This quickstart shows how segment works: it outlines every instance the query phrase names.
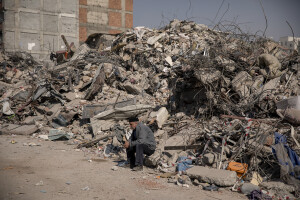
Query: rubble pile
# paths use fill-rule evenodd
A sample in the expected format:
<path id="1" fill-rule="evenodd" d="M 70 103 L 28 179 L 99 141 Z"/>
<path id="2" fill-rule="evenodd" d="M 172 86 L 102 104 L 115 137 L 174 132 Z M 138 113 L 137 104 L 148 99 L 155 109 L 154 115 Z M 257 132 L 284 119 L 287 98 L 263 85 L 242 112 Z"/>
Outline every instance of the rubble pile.
<path id="1" fill-rule="evenodd" d="M 300 133 L 300 57 L 297 52 L 288 53 L 276 42 L 258 37 L 250 39 L 240 35 L 212 30 L 206 26 L 192 22 L 173 20 L 170 24 L 160 30 L 138 27 L 116 36 L 95 35 L 77 49 L 72 57 L 57 65 L 35 61 L 29 54 L 19 52 L 8 54 L 1 54 L 0 93 L 2 106 L 0 116 L 0 134 L 33 134 L 38 137 L 51 140 L 66 139 L 84 150 L 92 146 L 98 156 L 108 157 L 114 154 L 122 155 L 121 144 L 124 136 L 128 138 L 130 134 L 127 119 L 136 115 L 153 130 L 158 144 L 156 152 L 146 159 L 146 164 L 173 177 L 172 172 L 177 170 L 179 174 L 174 182 L 183 186 L 187 184 L 184 178 L 186 172 L 192 184 L 200 186 L 204 182 L 213 185 L 203 186 L 203 189 L 214 190 L 219 187 L 229 187 L 234 191 L 240 186 L 246 195 L 267 195 L 256 189 L 258 186 L 280 197 L 298 195 L 300 190 L 300 163 L 299 159 L 300 147 L 299 143 Z M 280 180 L 289 185 L 281 184 L 294 188 L 289 191 L 269 188 L 268 181 Z M 257 187 L 240 184 L 244 181 L 249 182 Z M 193 166 L 192 170 L 186 170 Z"/>

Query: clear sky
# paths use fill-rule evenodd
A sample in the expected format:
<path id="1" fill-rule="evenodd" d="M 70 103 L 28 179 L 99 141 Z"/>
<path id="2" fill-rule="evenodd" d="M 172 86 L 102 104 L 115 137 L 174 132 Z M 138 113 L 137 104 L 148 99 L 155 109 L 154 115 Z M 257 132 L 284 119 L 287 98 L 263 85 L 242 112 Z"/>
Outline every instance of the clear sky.
<path id="1" fill-rule="evenodd" d="M 221 20 L 224 24 L 235 21 L 245 32 L 252 33 L 259 31 L 261 36 L 266 26 L 265 18 L 259 0 L 223 0 L 197 0 L 134 0 L 133 13 L 133 23 L 134 27 L 139 26 L 144 26 L 152 28 L 159 28 L 169 23 L 169 21 L 173 19 L 188 20 L 194 21 L 200 24 L 205 24 L 212 27 Z M 300 37 L 300 0 L 261 0 L 268 22 L 268 27 L 266 31 L 266 36 L 271 37 L 275 40 L 279 40 L 279 37 L 284 36 L 292 36 L 292 32 L 286 21 L 288 21 L 292 28 L 296 37 Z"/>

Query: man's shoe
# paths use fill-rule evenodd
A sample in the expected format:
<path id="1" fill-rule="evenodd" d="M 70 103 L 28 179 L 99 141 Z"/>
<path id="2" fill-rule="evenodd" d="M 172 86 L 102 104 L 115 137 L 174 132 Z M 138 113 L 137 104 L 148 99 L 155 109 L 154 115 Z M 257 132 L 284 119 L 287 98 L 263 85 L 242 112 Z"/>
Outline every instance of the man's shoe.
<path id="1" fill-rule="evenodd" d="M 143 167 L 144 166 L 140 165 L 135 167 L 131 170 L 134 171 L 143 171 Z"/>
<path id="2" fill-rule="evenodd" d="M 127 164 L 125 164 L 120 167 L 124 168 L 132 168 L 129 163 Z"/>

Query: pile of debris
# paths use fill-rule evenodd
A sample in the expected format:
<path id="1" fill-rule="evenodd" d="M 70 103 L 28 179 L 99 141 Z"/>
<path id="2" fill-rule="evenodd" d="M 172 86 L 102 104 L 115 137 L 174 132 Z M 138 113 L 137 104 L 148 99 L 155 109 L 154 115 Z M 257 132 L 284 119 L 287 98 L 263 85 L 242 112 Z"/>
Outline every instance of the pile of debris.
<path id="1" fill-rule="evenodd" d="M 216 31 L 192 22 L 174 20 L 164 28 L 156 30 L 140 26 L 116 36 L 99 34 L 92 36 L 76 50 L 72 48 L 73 55 L 60 60 L 64 62 L 58 65 L 43 64 L 34 60 L 29 54 L 21 53 L 1 54 L 0 92 L 2 107 L 0 126 L 1 134 L 19 134 L 32 135 L 51 140 L 68 139 L 82 149 L 92 147 L 99 156 L 123 155 L 121 145 L 123 137 L 130 137 L 130 132 L 126 121 L 130 117 L 137 116 L 154 131 L 158 146 L 156 152 L 146 160 L 146 164 L 164 172 L 166 177 L 180 185 L 185 185 L 189 178 L 194 185 L 203 185 L 204 189 L 214 190 L 220 187 L 230 187 L 233 191 L 240 187 L 245 194 L 267 196 L 260 188 L 273 192 L 278 198 L 287 195 L 300 195 L 300 161 L 298 156 L 300 152 L 300 57 L 297 52 L 288 53 L 276 42 L 260 37 L 251 38 L 231 33 Z M 270 181 L 282 179 L 289 186 L 280 181 L 272 184 L 284 189 L 272 190 Z M 174 179 L 175 169 L 181 174 Z M 201 182 L 212 184 L 204 186 Z M 245 181 L 250 183 L 241 184 Z"/>

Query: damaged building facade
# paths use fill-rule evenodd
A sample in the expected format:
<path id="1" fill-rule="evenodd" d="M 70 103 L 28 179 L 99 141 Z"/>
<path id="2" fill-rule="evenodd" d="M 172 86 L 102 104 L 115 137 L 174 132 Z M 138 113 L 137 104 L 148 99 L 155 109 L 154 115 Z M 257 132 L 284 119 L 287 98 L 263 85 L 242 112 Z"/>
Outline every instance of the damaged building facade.
<path id="1" fill-rule="evenodd" d="M 41 59 L 49 59 L 50 52 L 55 52 L 61 50 L 65 50 L 66 46 L 61 38 L 61 34 L 65 36 L 68 43 L 74 43 L 75 47 L 86 40 L 88 36 L 94 33 L 105 33 L 114 34 L 122 32 L 129 28 L 132 28 L 133 20 L 132 14 L 133 6 L 133 0 L 60 0 L 56 1 L 50 0 L 2 0 L 2 6 L 5 11 L 2 26 L 2 45 L 7 52 L 18 51 L 23 51 L 31 53 L 35 57 Z"/>
<path id="2" fill-rule="evenodd" d="M 286 48 L 291 52 L 295 50 L 300 51 L 300 37 L 284 36 L 286 37 L 280 37 L 279 41 L 280 45 L 281 45 Z"/>

